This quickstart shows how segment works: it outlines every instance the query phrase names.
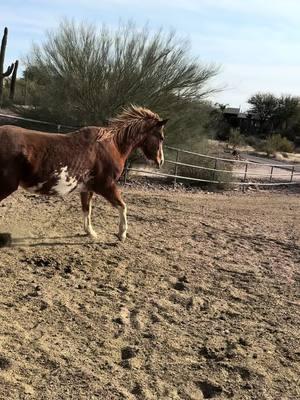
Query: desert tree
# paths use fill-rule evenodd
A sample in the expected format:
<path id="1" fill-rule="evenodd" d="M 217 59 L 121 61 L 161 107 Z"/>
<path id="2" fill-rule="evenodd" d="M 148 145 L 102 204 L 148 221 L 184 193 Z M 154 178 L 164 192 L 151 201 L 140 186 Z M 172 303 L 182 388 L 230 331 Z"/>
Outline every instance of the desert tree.
<path id="1" fill-rule="evenodd" d="M 120 24 L 117 30 L 109 29 L 104 25 L 97 29 L 94 25 L 78 24 L 68 20 L 63 20 L 55 31 L 48 32 L 46 39 L 42 44 L 34 46 L 27 58 L 28 75 L 32 80 L 36 79 L 40 109 L 48 113 L 48 118 L 66 123 L 79 125 L 90 124 L 103 124 L 123 106 L 132 102 L 149 107 L 163 114 L 177 114 L 181 110 L 182 119 L 189 120 L 188 105 L 201 101 L 214 91 L 209 85 L 210 79 L 217 74 L 218 68 L 214 65 L 204 65 L 190 55 L 188 41 L 177 37 L 174 31 L 166 32 L 160 30 L 153 32 L 146 26 L 139 30 L 132 22 Z M 191 112 L 195 119 L 194 105 Z M 195 125 L 200 124 L 196 118 Z"/>
<path id="2" fill-rule="evenodd" d="M 277 110 L 278 106 L 278 100 L 273 94 L 269 93 L 256 93 L 247 100 L 250 105 L 250 111 L 255 114 L 260 124 L 261 133 L 270 132 L 273 127 L 273 120 Z"/>
<path id="3" fill-rule="evenodd" d="M 297 127 L 299 126 L 300 112 L 300 98 L 295 96 L 287 95 L 283 95 L 279 97 L 269 93 L 258 93 L 252 96 L 251 96 L 248 102 L 251 106 L 251 112 L 255 114 L 260 122 L 260 129 L 262 134 L 279 132 L 292 138 L 296 135 Z"/>

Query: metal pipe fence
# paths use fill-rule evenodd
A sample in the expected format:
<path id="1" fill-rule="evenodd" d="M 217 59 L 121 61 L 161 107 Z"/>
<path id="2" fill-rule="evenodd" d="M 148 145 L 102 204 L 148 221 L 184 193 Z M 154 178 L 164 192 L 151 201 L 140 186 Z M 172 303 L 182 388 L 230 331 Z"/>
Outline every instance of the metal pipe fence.
<path id="1" fill-rule="evenodd" d="M 55 127 L 57 132 L 59 133 L 60 132 L 62 128 L 69 129 L 78 129 L 78 128 L 71 126 L 50 122 L 28 118 L 21 117 L 13 115 L 4 114 L 0 113 L 0 118 L 10 119 L 18 121 L 30 123 L 38 125 L 42 125 Z"/>
<path id="2" fill-rule="evenodd" d="M 236 160 L 219 157 L 210 156 L 205 154 L 197 153 L 168 146 L 164 146 L 166 149 L 174 151 L 176 161 L 168 159 L 164 160 L 166 164 L 174 165 L 174 173 L 170 173 L 152 170 L 141 169 L 127 166 L 125 173 L 125 179 L 127 182 L 130 171 L 148 176 L 153 176 L 173 179 L 173 184 L 175 188 L 178 180 L 185 181 L 214 184 L 223 184 L 239 186 L 244 188 L 247 186 L 283 186 L 300 185 L 300 163 L 299 166 L 299 172 L 295 172 L 295 164 L 281 164 L 259 163 L 247 160 Z M 181 167 L 185 167 L 200 170 L 212 172 L 212 179 L 205 179 L 182 175 L 177 171 Z M 187 163 L 179 161 L 179 158 L 181 153 L 199 157 L 200 158 L 208 159 L 215 164 L 211 167 Z M 229 174 L 237 176 L 241 176 L 240 180 L 223 181 L 215 178 L 216 173 Z M 231 170 L 218 168 L 218 160 L 235 166 L 238 165 L 245 167 L 241 170 Z M 269 173 L 265 172 L 255 172 L 251 170 L 251 167 L 261 167 L 270 168 Z M 280 170 L 285 170 L 285 173 L 275 173 L 275 169 Z M 256 181 L 246 181 L 250 178 L 254 179 L 261 178 Z M 274 179 L 281 180 L 276 182 L 275 183 Z"/>
<path id="3" fill-rule="evenodd" d="M 179 175 L 169 174 L 161 172 L 151 171 L 150 173 L 151 175 L 155 175 L 163 177 L 168 177 L 173 178 L 178 180 L 179 179 L 191 181 L 204 182 L 215 184 L 228 184 L 232 185 L 249 186 L 251 185 L 256 186 L 278 186 L 293 185 L 300 184 L 300 182 L 271 182 L 273 183 L 267 182 L 243 182 L 233 181 L 229 182 L 225 181 L 215 181 L 189 177 Z M 142 172 L 149 175 L 149 170 L 140 169 L 134 168 L 128 168 L 127 171 L 134 171 L 140 173 Z"/>
<path id="4" fill-rule="evenodd" d="M 165 160 L 165 163 L 169 164 L 173 164 L 181 166 L 191 167 L 192 168 L 205 170 L 219 172 L 230 173 L 231 175 L 232 171 L 230 170 L 224 170 L 215 168 L 211 168 L 203 166 L 196 165 L 179 162 L 177 162 L 170 160 Z M 245 178 L 245 173 L 247 172 L 248 168 L 248 164 L 249 163 L 245 164 L 245 170 L 243 171 L 237 171 L 233 173 L 238 174 L 244 175 L 244 180 Z M 291 174 L 276 174 L 276 177 L 291 177 L 293 169 L 292 171 L 291 169 Z M 251 172 L 252 177 L 253 176 L 265 176 L 265 174 Z M 300 176 L 300 173 L 295 173 L 293 176 Z M 261 165 L 263 164 L 259 164 L 255 163 L 255 165 Z M 282 169 L 282 167 L 277 167 L 278 169 Z M 274 166 L 271 167 L 274 168 Z"/>

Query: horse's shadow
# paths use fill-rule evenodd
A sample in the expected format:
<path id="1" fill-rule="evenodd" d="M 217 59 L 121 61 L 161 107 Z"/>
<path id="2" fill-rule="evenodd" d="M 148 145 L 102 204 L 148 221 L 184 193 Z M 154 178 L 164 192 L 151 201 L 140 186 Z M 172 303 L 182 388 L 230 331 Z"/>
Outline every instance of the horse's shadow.
<path id="1" fill-rule="evenodd" d="M 42 236 L 36 237 L 24 237 L 12 238 L 10 242 L 6 245 L 2 245 L 1 247 L 36 247 L 45 247 L 68 246 L 75 246 L 96 245 L 104 248 L 107 247 L 116 247 L 120 242 L 116 240 L 111 242 L 101 242 L 97 240 L 87 240 L 69 241 L 66 239 L 76 239 L 74 238 L 83 239 L 87 239 L 90 237 L 85 234 L 74 234 L 76 235 L 58 236 L 46 237 Z"/>

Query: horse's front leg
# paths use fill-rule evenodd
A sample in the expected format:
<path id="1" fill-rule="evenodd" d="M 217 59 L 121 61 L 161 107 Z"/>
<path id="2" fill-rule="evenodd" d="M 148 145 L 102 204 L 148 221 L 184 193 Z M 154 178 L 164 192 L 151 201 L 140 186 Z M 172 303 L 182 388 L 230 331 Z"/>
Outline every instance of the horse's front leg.
<path id="1" fill-rule="evenodd" d="M 119 225 L 119 231 L 118 236 L 119 240 L 123 242 L 126 239 L 128 226 L 127 221 L 127 207 L 125 203 L 124 203 L 121 198 L 121 201 L 123 203 L 118 206 L 117 207 L 119 211 L 120 220 Z"/>
<path id="2" fill-rule="evenodd" d="M 84 216 L 84 231 L 89 235 L 94 238 L 97 238 L 97 235 L 92 226 L 91 221 L 91 215 L 92 205 L 91 207 L 92 202 L 93 192 L 81 192 L 81 199 L 82 209 Z"/>
<path id="3" fill-rule="evenodd" d="M 115 184 L 113 184 L 110 186 L 105 188 L 105 190 L 102 189 L 100 193 L 103 197 L 109 201 L 114 207 L 118 209 L 120 218 L 119 224 L 119 228 L 118 237 L 121 242 L 125 241 L 127 233 L 128 226 L 127 223 L 127 208 L 125 203 L 122 199 L 119 190 Z"/>

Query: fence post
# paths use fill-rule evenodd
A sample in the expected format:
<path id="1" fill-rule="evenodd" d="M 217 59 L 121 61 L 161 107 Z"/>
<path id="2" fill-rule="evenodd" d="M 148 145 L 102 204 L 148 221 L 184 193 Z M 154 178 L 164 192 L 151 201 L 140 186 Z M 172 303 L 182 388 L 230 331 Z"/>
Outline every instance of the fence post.
<path id="1" fill-rule="evenodd" d="M 246 182 L 248 169 L 248 163 L 245 164 L 245 168 L 243 182 Z M 247 185 L 243 185 L 243 192 L 245 192 L 246 186 Z"/>
<path id="2" fill-rule="evenodd" d="M 294 181 L 293 180 L 293 177 L 295 169 L 295 166 L 293 166 L 291 171 L 291 175 L 290 182 Z"/>
<path id="3" fill-rule="evenodd" d="M 218 161 L 216 157 L 214 167 L 214 170 L 218 169 L 217 168 L 217 163 Z M 214 182 L 215 178 L 215 170 L 213 173 L 213 179 L 212 179 Z"/>
<path id="4" fill-rule="evenodd" d="M 176 188 L 177 178 L 178 166 L 177 162 L 178 164 L 179 156 L 179 152 L 180 151 L 176 150 L 176 161 L 174 175 L 175 175 L 174 180 L 173 187 Z"/>
<path id="5" fill-rule="evenodd" d="M 271 167 L 270 176 L 270 183 L 272 180 L 273 172 L 274 166 Z"/>

